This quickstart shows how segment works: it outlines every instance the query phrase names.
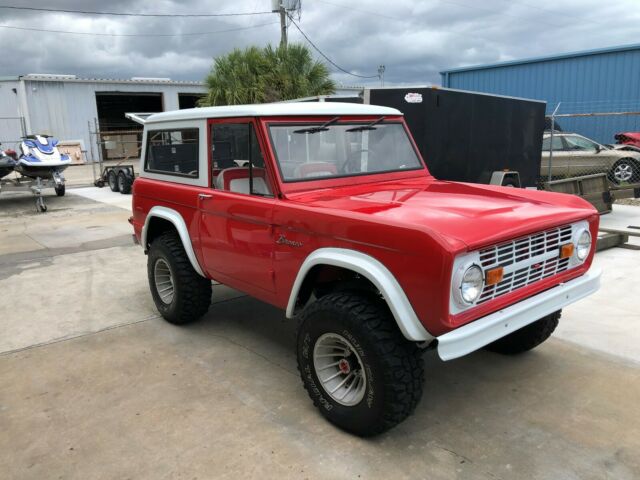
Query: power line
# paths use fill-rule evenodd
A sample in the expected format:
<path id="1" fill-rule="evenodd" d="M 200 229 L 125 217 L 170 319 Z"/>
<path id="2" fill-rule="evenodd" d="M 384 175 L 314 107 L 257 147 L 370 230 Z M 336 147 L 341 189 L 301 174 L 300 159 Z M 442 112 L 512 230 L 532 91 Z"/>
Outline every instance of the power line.
<path id="1" fill-rule="evenodd" d="M 299 26 L 293 19 L 290 15 L 288 15 L 289 19 L 296 28 L 307 41 L 324 59 L 336 68 L 341 71 L 352 76 L 365 79 L 378 78 L 378 75 L 367 76 L 355 74 L 341 67 L 334 62 L 317 47 L 302 30 Z"/>
<path id="2" fill-rule="evenodd" d="M 271 22 L 269 23 L 261 24 L 245 27 L 241 27 L 216 31 L 202 32 L 196 32 L 172 34 L 120 34 L 104 33 L 88 32 L 68 31 L 58 30 L 42 29 L 27 27 L 21 27 L 5 25 L 0 25 L 0 28 L 19 30 L 33 31 L 51 33 L 71 34 L 76 35 L 98 36 L 121 37 L 174 37 L 189 36 L 210 35 L 251 29 L 276 24 L 279 22 Z"/>
<path id="3" fill-rule="evenodd" d="M 77 10 L 48 8 L 28 7 L 5 5 L 0 5 L 0 9 L 6 9 L 32 11 L 44 12 L 63 13 L 94 15 L 124 16 L 135 17 L 225 17 L 240 16 L 255 15 L 272 14 L 272 11 L 250 12 L 224 13 L 212 14 L 167 14 L 145 13 L 132 13 L 116 12 L 94 11 Z"/>

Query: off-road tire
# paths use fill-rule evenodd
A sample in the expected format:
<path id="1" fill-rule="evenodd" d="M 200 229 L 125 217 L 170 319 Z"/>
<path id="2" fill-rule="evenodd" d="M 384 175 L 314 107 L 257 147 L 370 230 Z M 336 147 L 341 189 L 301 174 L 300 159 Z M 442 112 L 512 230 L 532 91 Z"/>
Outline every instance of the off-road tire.
<path id="1" fill-rule="evenodd" d="M 116 172 L 110 169 L 107 175 L 107 182 L 112 192 L 118 192 L 119 190 Z"/>
<path id="2" fill-rule="evenodd" d="M 121 194 L 130 194 L 132 189 L 133 179 L 128 175 L 121 171 L 118 175 L 118 189 Z"/>
<path id="3" fill-rule="evenodd" d="M 154 302 L 158 310 L 165 320 L 174 324 L 184 324 L 197 320 L 207 312 L 210 306 L 212 292 L 211 281 L 199 275 L 193 268 L 176 231 L 163 233 L 153 241 L 149 249 L 147 265 L 149 284 Z M 174 283 L 174 295 L 170 304 L 164 303 L 160 297 L 155 286 L 154 267 L 156 262 L 161 257 L 169 267 Z"/>
<path id="4" fill-rule="evenodd" d="M 58 197 L 61 197 L 65 195 L 66 191 L 66 186 L 63 184 L 55 187 L 55 192 Z"/>
<path id="5" fill-rule="evenodd" d="M 561 311 L 557 311 L 496 341 L 486 346 L 485 349 L 498 353 L 512 355 L 519 354 L 530 350 L 541 344 L 549 338 L 557 326 L 561 315 Z"/>
<path id="6" fill-rule="evenodd" d="M 389 430 L 410 416 L 421 398 L 424 379 L 424 370 L 421 350 L 403 337 L 384 302 L 365 293 L 338 292 L 325 295 L 307 306 L 300 315 L 297 339 L 297 350 L 298 366 L 303 384 L 314 404 L 330 422 L 347 431 L 360 436 L 373 436 Z M 351 342 L 361 358 L 367 378 L 364 396 L 360 402 L 352 406 L 345 406 L 334 400 L 322 386 L 315 369 L 313 352 L 317 339 L 327 333 L 339 334 Z"/>

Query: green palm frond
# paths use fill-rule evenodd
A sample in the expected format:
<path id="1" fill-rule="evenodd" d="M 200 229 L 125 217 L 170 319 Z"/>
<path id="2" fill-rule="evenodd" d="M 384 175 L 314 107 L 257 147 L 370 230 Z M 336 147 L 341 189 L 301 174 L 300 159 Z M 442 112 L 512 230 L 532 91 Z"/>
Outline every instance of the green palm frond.
<path id="1" fill-rule="evenodd" d="M 325 95 L 334 93 L 336 87 L 325 64 L 314 60 L 308 48 L 302 44 L 291 44 L 286 47 L 279 46 L 275 48 L 270 45 L 263 48 L 252 46 L 243 50 L 235 49 L 231 52 L 215 59 L 212 68 L 205 80 L 209 93 L 199 102 L 199 106 L 230 105 L 271 102 L 318 95 Z"/>

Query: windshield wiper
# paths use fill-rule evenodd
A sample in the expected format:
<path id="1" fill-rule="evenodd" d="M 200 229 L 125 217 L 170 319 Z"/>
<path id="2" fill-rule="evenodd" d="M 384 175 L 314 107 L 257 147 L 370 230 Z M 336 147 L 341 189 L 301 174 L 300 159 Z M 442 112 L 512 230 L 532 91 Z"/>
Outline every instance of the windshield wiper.
<path id="1" fill-rule="evenodd" d="M 378 119 L 366 125 L 350 128 L 345 131 L 348 132 L 359 132 L 367 130 L 376 130 L 375 125 L 376 125 L 382 122 L 385 118 L 384 116 L 383 116 Z"/>
<path id="2" fill-rule="evenodd" d="M 306 133 L 313 134 L 318 132 L 327 131 L 328 129 L 327 127 L 339 121 L 340 117 L 336 117 L 321 125 L 297 130 L 292 131 L 297 134 L 302 133 Z"/>

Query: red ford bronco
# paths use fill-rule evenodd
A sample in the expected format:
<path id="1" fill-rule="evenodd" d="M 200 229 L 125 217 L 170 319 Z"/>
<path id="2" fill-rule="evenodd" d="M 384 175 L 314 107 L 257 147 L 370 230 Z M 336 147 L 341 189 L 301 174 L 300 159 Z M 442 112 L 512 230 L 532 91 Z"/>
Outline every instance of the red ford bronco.
<path id="1" fill-rule="evenodd" d="M 135 235 L 148 256 L 148 277 L 153 300 L 165 320 L 180 325 L 203 317 L 210 305 L 213 279 L 285 310 L 287 317 L 297 321 L 297 357 L 304 388 L 325 417 L 343 429 L 364 436 L 381 433 L 409 417 L 421 397 L 424 373 L 421 352 L 434 347 L 443 361 L 457 358 L 484 347 L 503 354 L 515 354 L 535 348 L 549 337 L 557 325 L 562 308 L 598 290 L 600 273 L 590 269 L 599 219 L 595 210 L 581 198 L 562 194 L 437 180 L 429 173 L 398 110 L 383 107 L 340 103 L 284 103 L 192 109 L 154 114 L 145 121 L 141 173 L 133 187 L 133 224 Z"/>

